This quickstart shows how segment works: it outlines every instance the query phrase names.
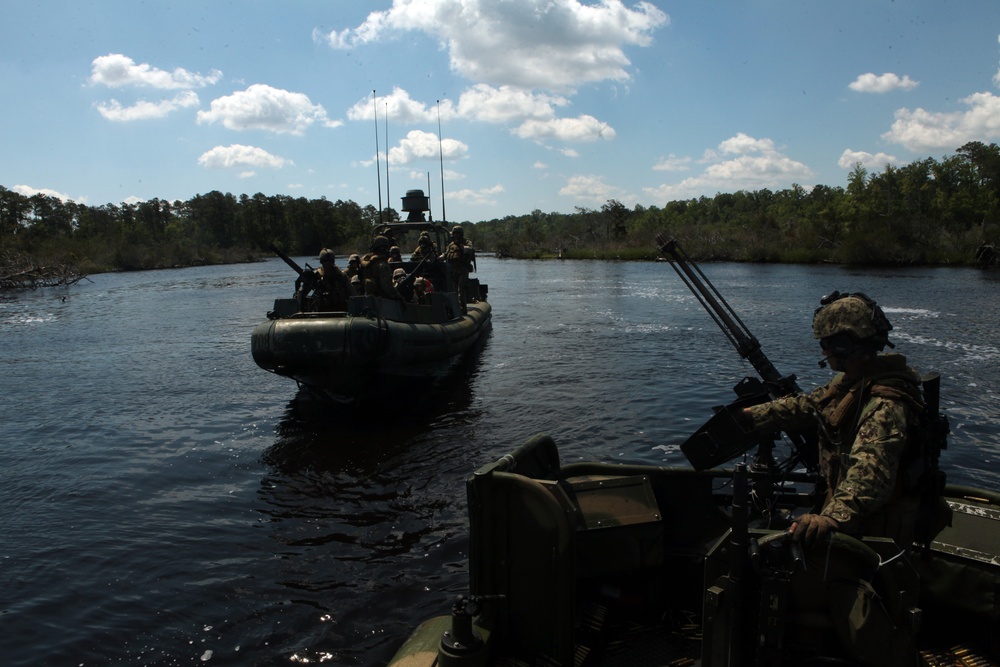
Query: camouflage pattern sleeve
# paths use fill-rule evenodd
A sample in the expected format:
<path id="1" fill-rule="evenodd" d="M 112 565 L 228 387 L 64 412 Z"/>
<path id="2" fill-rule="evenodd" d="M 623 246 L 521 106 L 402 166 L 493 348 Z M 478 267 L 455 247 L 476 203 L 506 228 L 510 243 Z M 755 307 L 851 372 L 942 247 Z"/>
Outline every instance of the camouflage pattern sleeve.
<path id="1" fill-rule="evenodd" d="M 801 394 L 785 397 L 750 407 L 749 412 L 753 420 L 754 427 L 762 431 L 771 431 L 810 425 L 814 423 L 815 406 L 817 399 L 825 393 L 828 385 L 816 389 L 810 394 Z"/>
<path id="2" fill-rule="evenodd" d="M 884 398 L 874 398 L 875 405 L 862 422 L 850 450 L 846 464 L 847 469 L 829 502 L 821 513 L 835 519 L 840 525 L 841 530 L 848 533 L 858 532 L 862 521 L 872 513 L 882 508 L 892 497 L 901 458 L 906 444 L 906 428 L 907 418 L 906 407 L 903 403 Z"/>

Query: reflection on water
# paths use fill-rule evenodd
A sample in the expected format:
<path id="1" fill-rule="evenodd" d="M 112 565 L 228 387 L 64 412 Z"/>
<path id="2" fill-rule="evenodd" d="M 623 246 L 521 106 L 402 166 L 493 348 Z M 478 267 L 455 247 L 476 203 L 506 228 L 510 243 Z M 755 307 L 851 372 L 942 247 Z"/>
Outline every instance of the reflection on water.
<path id="1" fill-rule="evenodd" d="M 490 284 L 494 329 L 441 385 L 394 388 L 381 403 L 349 408 L 317 400 L 288 380 L 257 369 L 250 356 L 249 335 L 276 298 L 290 295 L 293 277 L 282 262 L 94 276 L 91 283 L 0 301 L 0 395 L 0 466 L 5 472 L 0 499 L 7 508 L 0 574 L 0 652 L 7 665 L 66 664 L 384 664 L 418 621 L 442 612 L 466 586 L 465 479 L 539 431 L 553 434 L 564 462 L 586 459 L 684 465 L 678 446 L 719 404 L 729 401 L 740 377 L 753 374 L 668 266 L 653 263 L 500 261 L 483 256 L 478 269 Z M 819 296 L 834 290 L 867 292 L 882 304 L 894 325 L 893 339 L 919 369 L 943 374 L 942 402 L 951 420 L 954 438 L 943 457 L 951 481 L 1000 487 L 997 400 L 1000 396 L 997 274 L 948 269 L 866 270 L 818 267 L 711 264 L 702 267 L 760 341 L 777 368 L 809 389 L 828 380 L 809 326 Z"/>

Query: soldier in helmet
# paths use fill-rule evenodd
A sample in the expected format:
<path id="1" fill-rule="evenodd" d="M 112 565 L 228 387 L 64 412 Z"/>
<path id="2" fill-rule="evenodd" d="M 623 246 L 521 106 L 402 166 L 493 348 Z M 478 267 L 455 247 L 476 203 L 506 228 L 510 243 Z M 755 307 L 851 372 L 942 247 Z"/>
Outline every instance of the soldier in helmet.
<path id="1" fill-rule="evenodd" d="M 429 232 L 423 230 L 418 238 L 417 246 L 413 251 L 411 255 L 411 260 L 417 262 L 426 259 L 431 262 L 436 259 L 438 255 L 438 251 L 436 245 L 431 238 Z"/>
<path id="2" fill-rule="evenodd" d="M 836 292 L 823 298 L 813 317 L 813 331 L 825 358 L 819 364 L 838 372 L 832 381 L 808 394 L 786 397 L 743 409 L 743 418 L 759 431 L 771 431 L 809 427 L 819 422 L 819 460 L 826 487 L 826 497 L 817 512 L 800 515 L 792 525 L 793 538 L 811 545 L 830 531 L 891 537 L 904 549 L 912 544 L 921 493 L 909 484 L 913 467 L 920 464 L 919 447 L 912 445 L 909 426 L 923 408 L 919 375 L 907 365 L 904 355 L 883 353 L 892 326 L 877 303 L 862 293 L 844 294 Z"/>
<path id="3" fill-rule="evenodd" d="M 449 272 L 456 287 L 460 304 L 464 313 L 466 307 L 466 285 L 469 273 L 473 271 L 475 266 L 475 253 L 471 243 L 465 240 L 463 227 L 455 226 L 451 231 L 451 241 L 445 249 L 444 256 L 448 263 Z"/>
<path id="4" fill-rule="evenodd" d="M 350 280 L 356 276 L 359 276 L 361 271 L 361 257 L 357 254 L 351 254 L 348 261 L 348 265 L 344 272 Z"/>
<path id="5" fill-rule="evenodd" d="M 306 269 L 296 282 L 296 296 L 305 309 L 322 312 L 346 311 L 349 297 L 353 293 L 348 279 L 335 264 L 335 252 L 329 249 L 323 249 L 318 256 L 320 267 L 314 270 Z"/>
<path id="6" fill-rule="evenodd" d="M 361 261 L 365 293 L 371 295 L 394 300 L 403 301 L 402 297 L 395 287 L 392 278 L 392 269 L 387 262 L 391 245 L 387 237 L 379 235 L 373 238 L 370 248 L 371 252 L 365 255 Z"/>

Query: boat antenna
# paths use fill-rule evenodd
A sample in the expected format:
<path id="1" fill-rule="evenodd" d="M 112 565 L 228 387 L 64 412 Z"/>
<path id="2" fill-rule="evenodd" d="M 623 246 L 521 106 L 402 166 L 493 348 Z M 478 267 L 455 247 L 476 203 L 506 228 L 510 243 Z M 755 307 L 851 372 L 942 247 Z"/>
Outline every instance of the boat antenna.
<path id="1" fill-rule="evenodd" d="M 429 221 L 433 221 L 433 217 L 432 212 L 430 207 L 431 197 L 431 184 L 429 170 L 426 175 L 427 177 L 427 195 L 428 215 Z"/>
<path id="2" fill-rule="evenodd" d="M 447 221 L 444 197 L 444 181 L 443 158 L 443 144 L 441 128 L 440 109 L 440 100 L 436 100 L 438 125 L 439 145 L 439 153 L 441 177 L 442 189 L 442 221 L 446 223 Z"/>
<path id="3" fill-rule="evenodd" d="M 386 170 L 387 206 L 391 208 L 391 199 L 389 187 L 389 151 L 388 142 L 389 144 L 388 135 L 388 103 L 385 101 L 385 131 L 386 159 Z"/>
<path id="4" fill-rule="evenodd" d="M 375 120 L 375 132 L 376 154 L 377 179 L 378 187 L 379 215 L 379 223 L 383 223 L 382 214 L 383 214 L 382 207 L 381 190 L 380 173 L 379 150 L 378 134 L 377 115 L 376 92 L 373 88 L 373 109 Z"/>

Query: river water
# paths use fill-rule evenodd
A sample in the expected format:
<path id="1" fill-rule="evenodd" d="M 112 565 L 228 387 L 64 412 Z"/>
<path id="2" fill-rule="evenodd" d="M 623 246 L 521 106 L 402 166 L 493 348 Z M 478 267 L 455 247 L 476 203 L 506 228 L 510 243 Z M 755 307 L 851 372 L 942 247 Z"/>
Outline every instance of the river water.
<path id="1" fill-rule="evenodd" d="M 276 298 L 290 295 L 293 276 L 282 262 L 98 275 L 73 287 L 25 294 L 0 302 L 0 609 L 0 653 L 4 665 L 384 665 L 419 620 L 444 612 L 466 585 L 464 477 L 539 431 L 554 435 L 565 461 L 584 459 L 685 464 L 677 445 L 719 405 L 732 399 L 731 386 L 752 373 L 667 264 L 588 261 L 543 262 L 479 259 L 480 278 L 490 284 L 494 329 L 443 386 L 402 393 L 357 412 L 315 401 L 289 381 L 259 370 L 250 358 L 249 335 Z M 781 373 L 794 373 L 806 390 L 829 379 L 810 331 L 811 315 L 822 293 L 864 290 L 882 305 L 895 328 L 891 337 L 919 370 L 941 372 L 943 403 L 954 431 L 943 461 L 952 482 L 1000 488 L 999 273 L 942 268 L 858 270 L 837 267 L 709 264 L 701 267 L 745 321 Z"/>

